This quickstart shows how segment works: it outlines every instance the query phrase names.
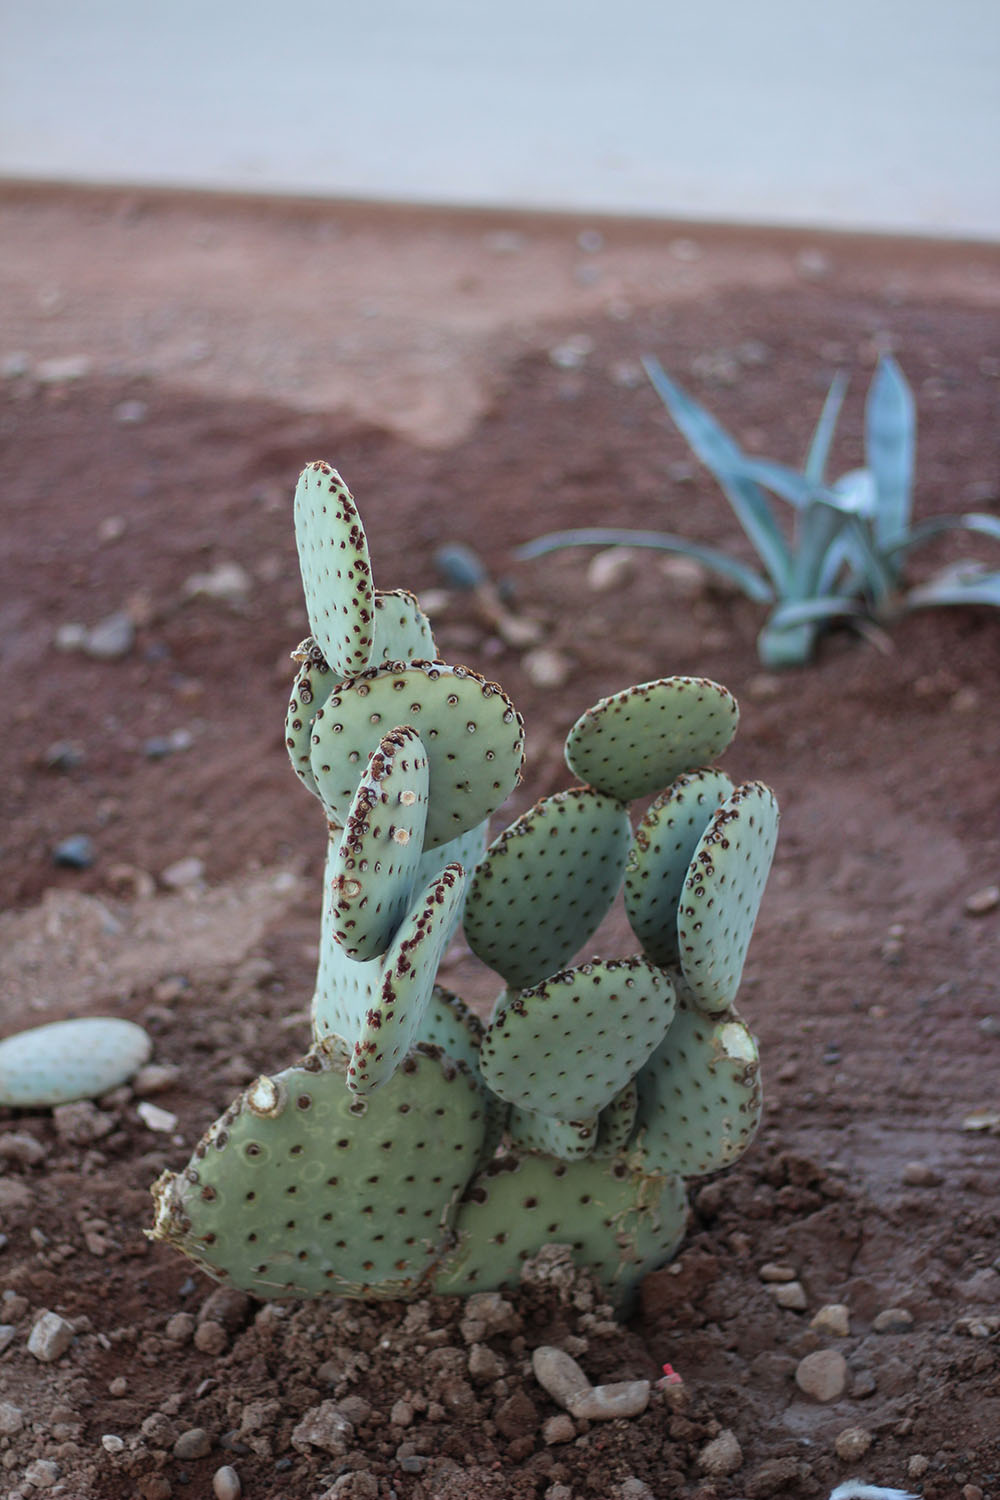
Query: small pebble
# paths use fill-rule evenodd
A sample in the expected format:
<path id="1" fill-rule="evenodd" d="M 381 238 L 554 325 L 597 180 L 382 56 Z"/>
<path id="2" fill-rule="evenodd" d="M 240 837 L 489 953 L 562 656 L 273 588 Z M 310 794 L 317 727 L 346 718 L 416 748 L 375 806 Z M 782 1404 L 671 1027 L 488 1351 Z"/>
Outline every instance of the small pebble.
<path id="1" fill-rule="evenodd" d="M 40 360 L 35 371 L 38 381 L 43 384 L 59 384 L 83 379 L 91 373 L 93 362 L 87 355 L 63 355 Z"/>
<path id="2" fill-rule="evenodd" d="M 810 1328 L 827 1335 L 840 1338 L 847 1337 L 850 1331 L 849 1310 L 845 1304 L 827 1304 L 819 1309 L 810 1322 Z"/>
<path id="3" fill-rule="evenodd" d="M 909 1186 L 924 1187 L 940 1185 L 943 1180 L 941 1173 L 936 1171 L 923 1161 L 911 1161 L 904 1166 L 901 1176 L 902 1184 Z"/>
<path id="4" fill-rule="evenodd" d="M 758 1272 L 760 1279 L 766 1283 L 788 1283 L 797 1280 L 797 1272 L 793 1266 L 783 1263 L 765 1263 L 760 1267 Z"/>
<path id="5" fill-rule="evenodd" d="M 179 1122 L 176 1115 L 156 1105 L 143 1100 L 137 1105 L 136 1113 L 150 1131 L 160 1133 L 171 1134 L 176 1130 Z"/>
<path id="6" fill-rule="evenodd" d="M 112 1397 L 119 1398 L 125 1396 L 128 1392 L 128 1382 L 125 1376 L 117 1376 L 109 1382 L 108 1389 L 109 1393 Z"/>
<path id="7" fill-rule="evenodd" d="M 57 1361 L 68 1349 L 74 1337 L 74 1331 L 72 1325 L 57 1314 L 46 1310 L 34 1324 L 27 1342 L 28 1352 L 41 1362 L 50 1363 Z"/>
<path id="8" fill-rule="evenodd" d="M 23 1165 L 32 1166 L 45 1158 L 46 1149 L 36 1137 L 27 1132 L 12 1131 L 12 1132 L 0 1134 L 0 1158 Z"/>
<path id="9" fill-rule="evenodd" d="M 24 1418 L 22 1410 L 14 1404 L 5 1400 L 0 1400 L 0 1437 L 12 1437 L 22 1430 L 24 1423 Z"/>
<path id="10" fill-rule="evenodd" d="M 186 580 L 182 590 L 188 598 L 202 597 L 217 600 L 237 606 L 245 602 L 253 587 L 253 581 L 245 569 L 236 561 L 222 561 L 209 572 L 194 574 Z"/>
<path id="11" fill-rule="evenodd" d="M 930 1459 L 922 1454 L 915 1454 L 910 1457 L 907 1464 L 907 1478 L 912 1479 L 920 1479 L 927 1473 L 930 1467 Z"/>
<path id="12" fill-rule="evenodd" d="M 872 1326 L 874 1332 L 882 1334 L 904 1333 L 912 1329 L 914 1322 L 913 1314 L 903 1308 L 891 1307 L 882 1311 L 875 1317 Z"/>
<path id="13" fill-rule="evenodd" d="M 801 1284 L 797 1281 L 780 1283 L 772 1283 L 768 1285 L 768 1289 L 776 1303 L 781 1307 L 789 1310 L 802 1311 L 806 1310 L 808 1304 L 805 1292 Z"/>
<path id="14" fill-rule="evenodd" d="M 633 574 L 635 569 L 635 551 L 625 547 L 613 547 L 601 551 L 594 555 L 588 565 L 586 575 L 588 585 L 593 591 L 602 593 L 621 588 Z"/>
<path id="15" fill-rule="evenodd" d="M 165 1335 L 171 1342 L 182 1344 L 189 1342 L 193 1337 L 196 1326 L 196 1321 L 193 1315 L 187 1312 L 180 1312 L 172 1316 L 168 1321 L 164 1329 Z"/>
<path id="16" fill-rule="evenodd" d="M 43 757 L 43 763 L 46 769 L 58 772 L 67 772 L 75 769 L 82 765 L 85 759 L 85 751 L 80 745 L 67 741 L 57 741 L 50 745 L 46 750 Z"/>
<path id="17" fill-rule="evenodd" d="M 215 1500 L 239 1500 L 242 1493 L 242 1484 L 238 1474 L 231 1466 L 226 1465 L 217 1470 L 213 1476 L 212 1486 Z"/>
<path id="18" fill-rule="evenodd" d="M 16 1334 L 16 1327 L 12 1324 L 4 1324 L 0 1323 L 0 1355 L 13 1343 Z"/>
<path id="19" fill-rule="evenodd" d="M 113 1434 L 104 1434 L 101 1438 L 101 1447 L 108 1453 L 114 1455 L 123 1452 L 125 1448 L 125 1442 L 120 1436 Z"/>
<path id="20" fill-rule="evenodd" d="M 805 1356 L 796 1367 L 795 1381 L 804 1394 L 819 1402 L 827 1402 L 838 1399 L 845 1391 L 848 1367 L 845 1358 L 837 1351 L 827 1349 L 816 1351 Z"/>
<path id="21" fill-rule="evenodd" d="M 475 551 L 470 547 L 459 543 L 439 547 L 434 554 L 435 565 L 447 585 L 464 591 L 479 587 L 487 582 L 488 574 L 485 566 Z"/>
<path id="22" fill-rule="evenodd" d="M 131 1081 L 131 1087 L 134 1094 L 141 1098 L 163 1092 L 174 1086 L 180 1080 L 180 1068 L 174 1064 L 157 1064 L 153 1063 L 141 1067 Z"/>
<path id="23" fill-rule="evenodd" d="M 62 840 L 52 848 L 52 863 L 58 867 L 79 870 L 84 870 L 92 867 L 96 858 L 96 849 L 93 841 L 88 835 L 76 834 Z"/>
<path id="24" fill-rule="evenodd" d="M 985 915 L 1000 906 L 1000 885 L 991 885 L 971 894 L 964 902 L 964 910 L 966 914 L 973 916 Z"/>
<path id="25" fill-rule="evenodd" d="M 390 1411 L 389 1419 L 391 1425 L 405 1428 L 411 1425 L 414 1419 L 414 1408 L 404 1400 L 400 1399 L 395 1402 Z"/>
<path id="26" fill-rule="evenodd" d="M 93 658 L 101 660 L 112 660 L 124 657 L 131 651 L 135 640 L 135 627 L 129 615 L 122 610 L 107 617 L 87 632 L 83 645 L 84 652 Z"/>
<path id="27" fill-rule="evenodd" d="M 186 1431 L 179 1436 L 173 1446 L 173 1455 L 182 1460 L 196 1460 L 206 1457 L 212 1450 L 213 1442 L 209 1434 L 203 1428 L 194 1428 Z"/>
<path id="28" fill-rule="evenodd" d="M 540 647 L 525 654 L 521 661 L 526 675 L 533 685 L 545 688 L 559 688 L 567 682 L 572 671 L 572 664 L 568 657 L 553 648 Z"/>
<path id="29" fill-rule="evenodd" d="M 200 1352 L 217 1357 L 227 1351 L 229 1345 L 229 1338 L 225 1328 L 220 1323 L 213 1321 L 206 1321 L 198 1326 L 194 1335 L 194 1345 Z"/>
<path id="30" fill-rule="evenodd" d="M 874 1440 L 872 1433 L 862 1427 L 852 1426 L 841 1431 L 835 1439 L 835 1451 L 838 1457 L 845 1462 L 854 1462 L 862 1458 L 870 1449 Z"/>
<path id="31" fill-rule="evenodd" d="M 205 870 L 204 862 L 197 857 L 191 856 L 176 861 L 161 872 L 160 879 L 163 885 L 170 889 L 179 890 L 190 888 L 199 884 L 203 881 Z"/>
<path id="32" fill-rule="evenodd" d="M 735 1433 L 725 1428 L 700 1451 L 698 1459 L 699 1468 L 711 1476 L 720 1477 L 733 1473 L 742 1466 L 743 1458 L 741 1447 Z"/>
<path id="33" fill-rule="evenodd" d="M 57 1484 L 61 1475 L 60 1465 L 53 1460 L 39 1459 L 30 1464 L 23 1473 L 25 1482 L 39 1489 L 48 1489 Z"/>
<path id="34" fill-rule="evenodd" d="M 148 406 L 146 402 L 136 399 L 121 401 L 114 409 L 113 416 L 115 421 L 123 425 L 132 425 L 142 423 L 148 415 Z"/>
<path id="35" fill-rule="evenodd" d="M 542 1426 L 542 1437 L 547 1446 L 567 1443 L 573 1441 L 576 1436 L 576 1428 L 573 1420 L 567 1413 L 563 1412 L 548 1418 Z"/>

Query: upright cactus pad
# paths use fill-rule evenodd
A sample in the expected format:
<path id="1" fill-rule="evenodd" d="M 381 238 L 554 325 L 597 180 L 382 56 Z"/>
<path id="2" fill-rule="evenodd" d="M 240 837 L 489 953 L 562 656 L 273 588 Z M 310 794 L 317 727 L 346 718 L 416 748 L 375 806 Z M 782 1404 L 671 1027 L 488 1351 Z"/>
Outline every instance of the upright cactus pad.
<path id="1" fill-rule="evenodd" d="M 294 503 L 296 536 L 310 631 L 331 670 L 343 678 L 365 670 L 371 659 L 374 643 L 374 587 L 366 537 L 354 500 L 339 474 L 323 461 L 310 463 L 299 477 Z"/>
<path id="2" fill-rule="evenodd" d="M 722 771 L 702 768 L 679 777 L 669 789 L 654 800 L 638 826 L 625 873 L 625 907 L 632 930 L 640 940 L 644 953 L 657 964 L 670 967 L 680 962 L 677 928 L 679 901 L 691 860 L 699 841 L 718 806 L 733 792 L 733 781 Z"/>
<path id="3" fill-rule="evenodd" d="M 363 1095 L 383 1085 L 393 1075 L 408 1050 L 417 1040 L 422 1019 L 433 990 L 436 972 L 452 927 L 452 919 L 464 898 L 465 878 L 461 866 L 447 866 L 422 893 L 382 959 L 378 998 L 368 1011 L 355 1042 L 347 1076 L 348 1087 Z"/>
<path id="4" fill-rule="evenodd" d="M 335 936 L 351 959 L 367 960 L 385 952 L 405 915 L 411 899 L 423 845 L 428 799 L 428 763 L 420 738 L 411 728 L 399 728 L 386 735 L 372 754 L 349 811 L 337 850 L 329 894 Z"/>
<path id="5" fill-rule="evenodd" d="M 470 882 L 464 921 L 465 935 L 474 952 L 515 988 L 531 987 L 556 972 L 588 942 L 620 889 L 631 833 L 627 812 L 618 802 L 588 787 L 577 787 L 542 800 L 507 828 L 491 845 Z"/>
<path id="6" fill-rule="evenodd" d="M 482 1042 L 480 1067 L 485 1081 L 494 1092 L 516 1106 L 567 1121 L 585 1119 L 603 1109 L 638 1070 L 663 1038 L 674 1014 L 674 986 L 669 976 L 640 957 L 594 962 L 557 974 L 541 985 L 518 993 L 496 1014 Z"/>
<path id="7" fill-rule="evenodd" d="M 566 739 L 566 760 L 572 771 L 583 781 L 624 803 L 645 796 L 671 782 L 681 773 L 715 760 L 725 750 L 735 734 L 739 716 L 736 701 L 726 688 L 705 678 L 671 677 L 639 685 L 598 702 L 578 719 Z"/>
<path id="8" fill-rule="evenodd" d="M 675 1172 L 685 1176 L 701 1176 L 732 1164 L 746 1149 L 757 1130 L 761 1111 L 761 1095 L 758 1048 L 745 1023 L 732 1011 L 708 1018 L 683 999 L 667 1036 L 638 1075 L 639 1104 L 634 1143 L 645 1170 Z"/>
<path id="9" fill-rule="evenodd" d="M 537 1154 L 500 1158 L 478 1174 L 467 1189 L 457 1217 L 458 1248 L 434 1278 L 436 1294 L 463 1294 L 517 1284 L 523 1262 L 547 1242 L 570 1245 L 576 1263 L 590 1267 L 608 1288 L 615 1302 L 624 1306 L 647 1270 L 667 1262 L 683 1236 L 687 1218 L 686 1196 L 681 1178 L 635 1173 L 622 1160 L 563 1163 Z"/>
<path id="10" fill-rule="evenodd" d="M 760 783 L 747 783 L 737 788 L 717 810 L 696 847 L 680 899 L 678 926 L 681 966 L 695 1004 L 709 1014 L 721 1013 L 730 1006 L 738 990 L 747 951 L 776 846 L 779 810 L 773 793 Z"/>
<path id="11" fill-rule="evenodd" d="M 419 733 L 429 756 L 430 800 L 424 846 L 430 849 L 471 829 L 500 806 L 519 781 L 523 752 L 523 722 L 504 692 L 466 668 L 430 662 L 391 663 L 367 671 L 335 688 L 314 720 L 311 766 L 325 806 L 340 822 L 345 817 L 367 759 L 384 734 L 398 725 L 409 725 Z"/>
<path id="12" fill-rule="evenodd" d="M 291 654 L 298 665 L 284 732 L 294 771 L 323 804 L 327 839 L 319 962 L 312 1008 L 313 1047 L 302 1062 L 257 1080 L 207 1133 L 185 1170 L 157 1182 L 154 1238 L 169 1241 L 218 1279 L 262 1297 L 412 1297 L 485 1291 L 517 1283 L 525 1260 L 551 1241 L 570 1245 L 575 1260 L 594 1269 L 616 1304 L 624 1307 L 644 1273 L 670 1259 L 686 1227 L 685 1178 L 732 1162 L 751 1140 L 761 1111 L 757 1044 L 731 1006 L 774 845 L 778 816 L 772 793 L 756 782 L 738 788 L 711 764 L 736 731 L 737 703 L 723 687 L 698 677 L 664 677 L 601 700 L 574 724 L 565 757 L 582 784 L 544 798 L 489 843 L 488 821 L 520 781 L 524 724 L 504 692 L 469 669 L 440 661 L 428 621 L 411 593 L 374 593 L 366 537 L 348 488 L 328 463 L 311 463 L 301 475 L 295 495 L 296 529 L 311 635 Z M 435 979 L 462 914 L 470 947 L 503 978 L 489 1026 Z M 625 909 L 644 953 L 574 964 L 625 882 Z M 627 803 L 660 792 L 633 834 Z"/>
<path id="13" fill-rule="evenodd" d="M 343 1063 L 330 1045 L 319 1044 L 301 1062 L 272 1077 L 259 1078 L 207 1133 L 182 1174 L 165 1173 L 155 1185 L 156 1215 L 153 1237 L 171 1242 L 219 1279 L 263 1298 L 332 1295 L 397 1298 L 417 1295 L 448 1249 L 458 1199 L 478 1161 L 485 1125 L 482 1092 L 466 1069 L 419 1048 L 408 1056 L 396 1077 L 371 1100 L 359 1100 L 346 1086 Z"/>

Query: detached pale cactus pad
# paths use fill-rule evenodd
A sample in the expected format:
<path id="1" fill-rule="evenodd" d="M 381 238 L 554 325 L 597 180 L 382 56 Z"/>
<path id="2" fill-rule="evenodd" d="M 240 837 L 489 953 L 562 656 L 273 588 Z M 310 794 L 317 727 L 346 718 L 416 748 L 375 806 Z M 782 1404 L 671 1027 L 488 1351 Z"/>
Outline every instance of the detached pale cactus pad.
<path id="1" fill-rule="evenodd" d="M 723 686 L 698 677 L 666 677 L 605 698 L 580 716 L 567 738 L 566 759 L 581 784 L 540 800 L 489 841 L 489 820 L 519 784 L 525 731 L 507 694 L 465 666 L 441 662 L 426 617 L 410 593 L 375 593 L 364 530 L 348 488 L 327 463 L 306 468 L 295 493 L 296 528 L 311 635 L 292 653 L 297 666 L 284 733 L 294 772 L 322 804 L 328 837 L 311 1049 L 301 1062 L 257 1080 L 206 1134 L 186 1170 L 159 1179 L 153 1237 L 173 1243 L 215 1277 L 263 1297 L 406 1297 L 487 1290 L 517 1283 L 524 1261 L 549 1242 L 563 1243 L 601 1278 L 616 1305 L 625 1306 L 642 1276 L 674 1254 L 687 1220 L 685 1181 L 732 1163 L 750 1143 L 761 1115 L 757 1043 L 732 1007 L 775 844 L 778 814 L 772 793 L 755 781 L 739 786 L 714 764 L 736 732 L 738 705 Z M 436 979 L 460 920 L 471 950 L 497 973 L 499 996 L 488 1026 Z M 642 952 L 577 962 L 624 886 L 624 910 Z M 641 818 L 628 804 L 655 794 Z"/>

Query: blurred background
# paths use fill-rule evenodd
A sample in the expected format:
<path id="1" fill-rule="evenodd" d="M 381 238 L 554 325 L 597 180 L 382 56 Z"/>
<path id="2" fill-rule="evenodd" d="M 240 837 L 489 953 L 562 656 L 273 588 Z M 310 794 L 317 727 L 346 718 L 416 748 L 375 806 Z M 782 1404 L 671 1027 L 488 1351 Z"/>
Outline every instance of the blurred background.
<path id="1" fill-rule="evenodd" d="M 987 238 L 1000 237 L 1000 4 L 986 0 L 842 0 L 836 5 L 804 5 L 793 0 L 720 1 L 688 7 L 669 0 L 513 0 L 501 7 L 461 4 L 454 0 L 385 0 L 377 6 L 303 0 L 277 7 L 262 0 L 179 0 L 164 8 L 125 0 L 6 0 L 0 27 L 0 177 L 259 191 L 450 205 L 550 209 Z"/>

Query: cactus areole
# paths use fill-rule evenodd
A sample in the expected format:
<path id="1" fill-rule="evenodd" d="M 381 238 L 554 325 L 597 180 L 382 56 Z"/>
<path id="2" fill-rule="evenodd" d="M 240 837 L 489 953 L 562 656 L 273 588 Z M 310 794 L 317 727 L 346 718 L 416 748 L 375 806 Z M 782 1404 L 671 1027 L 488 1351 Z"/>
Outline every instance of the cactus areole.
<path id="1" fill-rule="evenodd" d="M 294 771 L 323 805 L 328 841 L 312 1044 L 306 1056 L 256 1080 L 205 1134 L 187 1167 L 156 1182 L 153 1238 L 171 1243 L 217 1279 L 264 1298 L 335 1296 L 393 1299 L 497 1289 L 517 1283 L 522 1263 L 548 1242 L 567 1244 L 623 1307 L 643 1275 L 671 1258 L 686 1230 L 686 1181 L 733 1163 L 753 1140 L 762 1107 L 757 1046 L 733 1004 L 776 842 L 778 814 L 773 794 L 757 781 L 740 785 L 710 763 L 729 745 L 739 716 L 734 698 L 715 682 L 683 676 L 633 686 L 582 711 L 567 736 L 566 761 L 579 783 L 538 803 L 489 841 L 488 822 L 522 779 L 523 721 L 504 691 L 468 667 L 439 661 L 429 624 L 412 594 L 375 590 L 364 529 L 350 490 L 328 463 L 308 464 L 295 492 L 295 526 L 311 636 L 296 647 L 285 740 Z M 489 1025 L 435 981 L 442 956 L 461 920 L 473 951 L 497 973 L 498 999 Z M 621 891 L 637 951 L 606 958 L 579 958 Z M 656 800 L 640 817 L 628 804 L 653 792 Z"/>

